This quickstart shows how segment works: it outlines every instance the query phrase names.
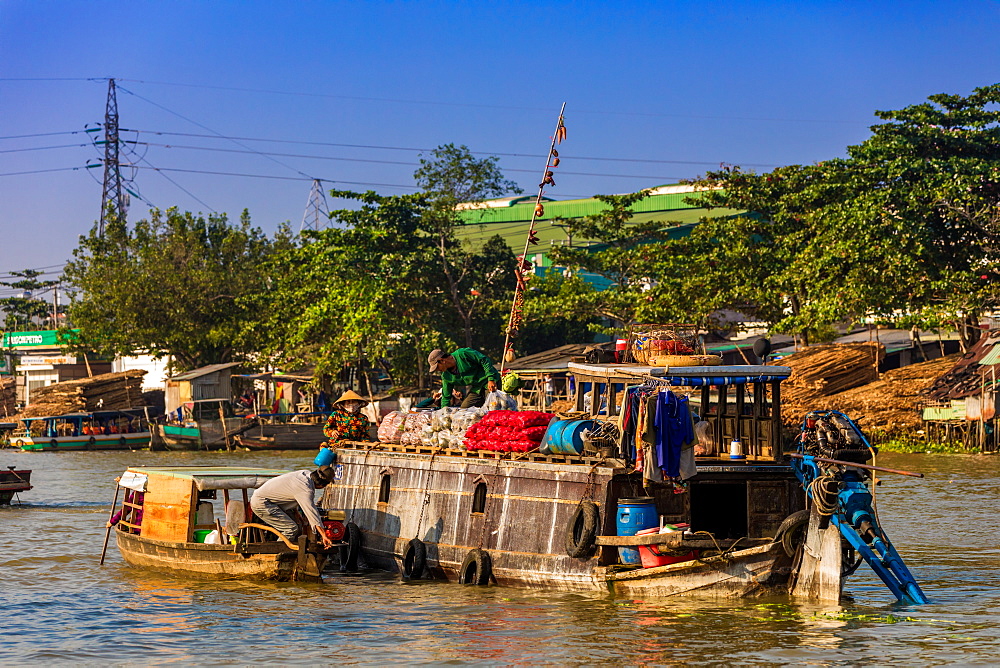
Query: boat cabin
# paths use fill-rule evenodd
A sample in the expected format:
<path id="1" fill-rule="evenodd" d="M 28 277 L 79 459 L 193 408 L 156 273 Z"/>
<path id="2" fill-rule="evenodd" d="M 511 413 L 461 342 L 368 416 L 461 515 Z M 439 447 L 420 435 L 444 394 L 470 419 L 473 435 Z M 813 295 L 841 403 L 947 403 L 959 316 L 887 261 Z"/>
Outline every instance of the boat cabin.
<path id="1" fill-rule="evenodd" d="M 204 542 L 210 532 L 219 531 L 219 535 L 236 535 L 239 525 L 250 521 L 249 499 L 252 491 L 270 479 L 287 472 L 283 470 L 234 467 L 131 467 L 120 477 L 119 484 L 126 491 L 118 530 L 152 539 L 182 543 Z"/>
<path id="2" fill-rule="evenodd" d="M 143 410 L 122 410 L 68 413 L 62 415 L 31 418 L 23 418 L 24 429 L 21 435 L 39 439 L 49 439 L 63 437 L 94 436 L 108 436 L 114 434 L 126 434 L 142 432 L 146 430 L 143 418 Z"/>
<path id="3" fill-rule="evenodd" d="M 620 425 L 628 406 L 618 406 L 619 396 L 628 401 L 629 389 L 642 388 L 652 391 L 670 391 L 688 398 L 690 410 L 710 426 L 711 442 L 699 449 L 695 461 L 697 474 L 689 480 L 688 493 L 675 493 L 668 485 L 650 484 L 637 474 L 616 476 L 610 498 L 648 496 L 655 499 L 658 513 L 668 524 L 689 523 L 693 531 L 706 531 L 721 539 L 760 538 L 774 535 L 784 518 L 805 507 L 805 495 L 784 456 L 779 384 L 791 375 L 790 367 L 745 365 L 692 367 L 659 367 L 630 364 L 596 364 L 570 363 L 570 371 L 576 376 L 577 410 L 584 409 L 584 394 L 591 391 L 592 405 L 601 407 L 593 417 Z M 739 441 L 737 457 L 733 457 L 732 442 Z M 631 466 L 627 452 L 620 453 Z"/>

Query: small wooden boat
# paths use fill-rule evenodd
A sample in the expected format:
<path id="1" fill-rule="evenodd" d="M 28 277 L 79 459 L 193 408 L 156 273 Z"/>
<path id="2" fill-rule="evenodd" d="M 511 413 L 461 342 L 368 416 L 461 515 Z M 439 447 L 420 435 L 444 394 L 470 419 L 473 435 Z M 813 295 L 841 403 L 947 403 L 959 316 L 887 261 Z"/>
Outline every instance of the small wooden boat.
<path id="1" fill-rule="evenodd" d="M 119 486 L 126 490 L 125 499 L 118 511 L 115 533 L 118 547 L 124 560 L 131 565 L 219 578 L 277 580 L 320 580 L 327 557 L 322 545 L 303 532 L 296 543 L 290 542 L 272 528 L 254 520 L 249 501 L 250 493 L 269 479 L 287 472 L 282 470 L 233 467 L 130 467 L 119 479 Z M 330 532 L 343 534 L 343 526 L 332 512 L 324 522 Z"/>
<path id="2" fill-rule="evenodd" d="M 14 495 L 18 493 L 32 489 L 30 482 L 31 470 L 17 470 L 16 467 L 8 466 L 6 471 L 0 471 L 0 505 L 9 505 Z"/>
<path id="3" fill-rule="evenodd" d="M 299 413 L 297 414 L 258 414 L 252 417 L 257 421 L 253 427 L 236 437 L 238 444 L 242 447 L 252 450 L 317 450 L 325 440 L 323 429 L 328 413 Z"/>
<path id="4" fill-rule="evenodd" d="M 12 445 L 26 451 L 40 451 L 51 452 L 93 450 L 134 450 L 148 448 L 150 441 L 149 427 L 142 410 L 129 409 L 124 410 L 81 412 L 52 416 L 23 419 L 24 428 L 11 433 L 10 440 Z"/>
<path id="5" fill-rule="evenodd" d="M 178 409 L 179 415 L 175 413 L 167 416 L 168 421 L 157 426 L 159 439 L 167 450 L 229 450 L 235 445 L 234 437 L 253 427 L 254 422 L 235 415 L 231 402 L 225 399 L 204 399 L 185 403 Z"/>

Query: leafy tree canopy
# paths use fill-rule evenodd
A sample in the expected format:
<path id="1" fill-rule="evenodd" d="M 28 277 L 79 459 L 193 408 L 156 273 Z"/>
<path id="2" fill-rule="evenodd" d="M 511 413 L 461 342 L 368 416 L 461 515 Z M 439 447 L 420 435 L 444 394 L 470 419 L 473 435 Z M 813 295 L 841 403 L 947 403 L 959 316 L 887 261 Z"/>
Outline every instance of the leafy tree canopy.
<path id="1" fill-rule="evenodd" d="M 245 307 L 244 297 L 269 290 L 268 259 L 290 247 L 290 238 L 286 230 L 270 241 L 259 229 L 251 226 L 248 212 L 244 212 L 238 224 L 231 224 L 224 214 L 205 217 L 171 208 L 164 211 L 152 210 L 148 219 L 136 222 L 132 230 L 120 223 L 108 224 L 102 237 L 96 225 L 87 236 L 82 237 L 73 259 L 66 267 L 65 276 L 75 288 L 69 311 L 73 324 L 81 329 L 81 344 L 102 353 L 124 355 L 142 352 L 173 356 L 177 368 L 186 369 L 240 359 L 256 351 L 253 341 L 240 336 L 259 314 Z"/>

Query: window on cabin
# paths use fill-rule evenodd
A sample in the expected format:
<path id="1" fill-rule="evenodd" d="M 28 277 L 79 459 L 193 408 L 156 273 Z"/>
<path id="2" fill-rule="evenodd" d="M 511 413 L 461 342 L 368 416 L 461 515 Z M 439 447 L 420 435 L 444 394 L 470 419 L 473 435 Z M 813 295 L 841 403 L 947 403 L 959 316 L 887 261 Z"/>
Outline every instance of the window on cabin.
<path id="1" fill-rule="evenodd" d="M 485 512 L 485 509 L 487 497 L 487 486 L 485 482 L 481 482 L 476 485 L 473 496 L 472 507 L 471 514 L 481 514 Z"/>
<path id="2" fill-rule="evenodd" d="M 388 474 L 383 474 L 381 478 L 378 503 L 388 503 L 391 490 L 391 476 Z"/>

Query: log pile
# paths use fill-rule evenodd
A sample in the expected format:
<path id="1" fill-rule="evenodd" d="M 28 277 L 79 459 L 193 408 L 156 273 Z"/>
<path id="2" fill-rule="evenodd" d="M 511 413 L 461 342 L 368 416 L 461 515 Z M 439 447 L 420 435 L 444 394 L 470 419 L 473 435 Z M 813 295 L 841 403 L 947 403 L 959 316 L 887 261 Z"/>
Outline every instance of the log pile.
<path id="1" fill-rule="evenodd" d="M 52 416 L 81 411 L 118 410 L 142 406 L 142 380 L 147 371 L 134 369 L 122 372 L 103 374 L 87 378 L 65 381 L 34 390 L 31 396 L 31 401 L 19 418 Z"/>
<path id="2" fill-rule="evenodd" d="M 838 410 L 855 419 L 865 418 L 858 424 L 873 441 L 921 429 L 922 422 L 921 415 L 922 394 L 941 375 L 955 364 L 958 354 L 945 357 L 906 366 L 885 372 L 879 380 L 838 393 L 813 399 L 807 405 L 802 403 L 790 405 L 783 402 L 783 414 L 786 424 L 797 426 L 806 412 L 817 409 Z"/>
<path id="3" fill-rule="evenodd" d="M 812 402 L 816 399 L 839 393 L 878 380 L 877 363 L 884 357 L 884 348 L 878 343 L 833 344 L 812 347 L 780 359 L 777 364 L 793 369 L 790 378 L 782 384 L 782 403 L 796 407 Z"/>
<path id="4" fill-rule="evenodd" d="M 14 377 L 0 378 L 0 419 L 7 421 L 16 414 L 16 381 Z"/>

